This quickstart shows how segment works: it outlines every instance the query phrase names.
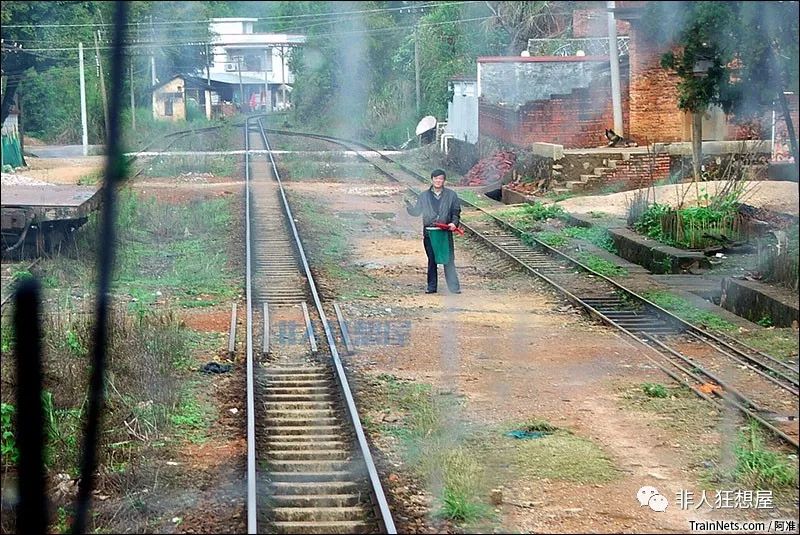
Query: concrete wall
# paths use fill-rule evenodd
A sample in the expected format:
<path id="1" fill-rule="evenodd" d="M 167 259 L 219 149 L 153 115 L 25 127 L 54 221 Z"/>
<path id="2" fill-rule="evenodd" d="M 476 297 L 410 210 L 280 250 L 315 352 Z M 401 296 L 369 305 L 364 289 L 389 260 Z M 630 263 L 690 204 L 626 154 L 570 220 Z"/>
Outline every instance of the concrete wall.
<path id="1" fill-rule="evenodd" d="M 453 134 L 456 139 L 474 144 L 478 142 L 478 114 L 477 81 L 452 81 L 453 96 L 452 101 L 448 102 L 447 125 L 445 129 L 445 133 Z"/>
<path id="2" fill-rule="evenodd" d="M 536 142 L 559 144 L 569 148 L 601 147 L 609 142 L 604 136 L 605 129 L 613 126 L 613 118 L 609 64 L 607 59 L 579 61 L 586 58 L 559 57 L 519 58 L 519 60 L 537 59 L 533 62 L 519 61 L 519 70 L 512 69 L 517 62 L 483 63 L 480 68 L 479 125 L 481 136 L 489 136 L 518 147 L 527 147 Z M 626 129 L 628 120 L 627 71 L 624 64 L 621 69 L 623 121 Z M 502 99 L 514 92 L 513 99 L 536 97 L 543 98 L 529 100 L 518 106 L 510 104 Z M 508 88 L 502 89 L 502 76 L 508 76 Z M 524 86 L 528 89 L 517 91 Z"/>
<path id="3" fill-rule="evenodd" d="M 518 57 L 478 58 L 478 71 L 479 99 L 487 104 L 512 109 L 521 107 L 532 101 L 547 100 L 553 95 L 568 94 L 575 89 L 587 88 L 600 77 L 599 72 L 608 70 L 608 57 L 573 57 L 539 56 L 541 57 Z"/>
<path id="4" fill-rule="evenodd" d="M 155 90 L 152 97 L 153 113 L 153 118 L 177 121 L 186 119 L 186 113 L 184 93 L 185 86 L 185 82 L 182 78 L 177 77 Z M 168 117 L 165 113 L 167 100 L 172 100 L 172 115 Z"/>

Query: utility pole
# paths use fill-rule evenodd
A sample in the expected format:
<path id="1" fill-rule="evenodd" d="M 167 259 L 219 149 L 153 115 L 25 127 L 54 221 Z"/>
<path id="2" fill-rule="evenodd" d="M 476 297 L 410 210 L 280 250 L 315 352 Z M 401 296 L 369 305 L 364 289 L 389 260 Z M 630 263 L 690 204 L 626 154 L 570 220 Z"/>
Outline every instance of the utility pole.
<path id="1" fill-rule="evenodd" d="M 103 107 L 106 134 L 108 134 L 109 119 L 108 114 L 107 99 L 102 62 L 100 58 L 99 47 L 99 29 L 95 33 L 96 62 L 98 69 Z"/>
<path id="2" fill-rule="evenodd" d="M 205 44 L 206 58 L 205 56 L 206 67 L 207 85 L 210 85 L 210 62 L 211 64 L 209 53 L 209 48 L 208 43 Z"/>
<path id="3" fill-rule="evenodd" d="M 420 113 L 420 102 L 421 98 L 420 79 L 419 52 L 419 48 L 418 31 L 415 25 L 414 34 L 414 56 L 415 78 L 416 111 L 418 117 Z"/>
<path id="4" fill-rule="evenodd" d="M 608 19 L 609 57 L 610 62 L 614 131 L 618 136 L 623 136 L 623 120 L 621 100 L 620 73 L 619 68 L 619 55 L 617 43 L 617 38 L 616 23 L 614 15 L 615 1 L 611 0 L 607 1 Z"/>
<path id="5" fill-rule="evenodd" d="M 269 64 L 270 57 L 269 56 L 272 50 L 271 48 L 265 48 L 264 73 L 264 98 L 262 102 L 264 106 L 264 112 L 269 112 L 268 107 L 269 95 L 268 78 L 269 72 L 267 68 Z"/>
<path id="6" fill-rule="evenodd" d="M 80 89 L 80 102 L 81 112 L 82 134 L 83 155 L 88 156 L 88 137 L 87 120 L 86 99 L 84 65 L 83 43 L 79 41 L 79 67 Z"/>
<path id="7" fill-rule="evenodd" d="M 245 98 L 243 90 L 243 86 L 241 72 L 241 56 L 236 56 L 237 64 L 237 69 L 239 81 L 240 91 L 240 110 L 244 110 L 245 104 Z"/>
<path id="8" fill-rule="evenodd" d="M 154 52 L 151 52 L 150 60 L 151 68 L 151 88 L 156 85 L 156 74 L 155 57 Z M 151 32 L 151 41 L 155 42 L 154 28 L 153 26 L 152 15 L 150 16 Z"/>
<path id="9" fill-rule="evenodd" d="M 135 112 L 136 114 L 135 105 L 134 84 L 134 80 L 133 59 L 131 59 L 130 68 L 130 96 L 131 112 L 132 128 L 135 132 L 136 128 L 136 119 Z"/>

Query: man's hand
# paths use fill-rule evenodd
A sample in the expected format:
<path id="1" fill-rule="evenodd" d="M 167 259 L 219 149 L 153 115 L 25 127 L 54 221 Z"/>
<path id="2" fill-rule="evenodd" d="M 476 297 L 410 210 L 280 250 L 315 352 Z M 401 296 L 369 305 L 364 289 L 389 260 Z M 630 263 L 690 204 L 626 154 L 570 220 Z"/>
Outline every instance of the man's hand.
<path id="1" fill-rule="evenodd" d="M 451 231 L 453 231 L 457 228 L 455 224 L 451 222 L 451 223 L 448 224 L 448 229 Z"/>

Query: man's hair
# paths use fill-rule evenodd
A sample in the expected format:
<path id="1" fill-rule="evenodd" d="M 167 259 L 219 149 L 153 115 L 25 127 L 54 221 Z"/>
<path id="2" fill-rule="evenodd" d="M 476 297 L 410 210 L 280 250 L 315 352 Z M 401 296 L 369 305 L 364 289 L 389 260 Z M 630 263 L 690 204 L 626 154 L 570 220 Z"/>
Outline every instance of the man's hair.
<path id="1" fill-rule="evenodd" d="M 440 175 L 445 177 L 446 180 L 446 174 L 444 170 L 440 169 L 434 169 L 431 173 L 431 178 L 433 178 Z"/>

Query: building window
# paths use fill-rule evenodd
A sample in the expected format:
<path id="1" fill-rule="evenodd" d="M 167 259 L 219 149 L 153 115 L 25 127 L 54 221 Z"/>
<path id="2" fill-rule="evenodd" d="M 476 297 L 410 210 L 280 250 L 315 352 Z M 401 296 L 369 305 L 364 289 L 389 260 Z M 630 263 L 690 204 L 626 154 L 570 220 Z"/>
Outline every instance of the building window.
<path id="1" fill-rule="evenodd" d="M 165 116 L 172 116 L 173 114 L 173 101 L 172 97 L 168 97 L 165 101 Z"/>

